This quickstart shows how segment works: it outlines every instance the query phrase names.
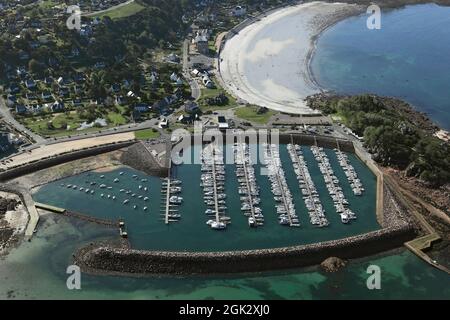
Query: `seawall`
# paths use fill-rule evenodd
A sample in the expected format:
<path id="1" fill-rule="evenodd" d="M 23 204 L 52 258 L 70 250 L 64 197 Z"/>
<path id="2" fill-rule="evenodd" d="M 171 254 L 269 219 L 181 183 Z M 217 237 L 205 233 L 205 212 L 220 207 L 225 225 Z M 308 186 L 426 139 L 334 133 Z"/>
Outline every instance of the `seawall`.
<path id="1" fill-rule="evenodd" d="M 80 159 L 120 149 L 132 145 L 136 141 L 132 140 L 128 141 L 114 143 L 106 145 L 98 146 L 90 148 L 64 153 L 51 157 L 42 159 L 12 168 L 6 171 L 0 173 L 0 182 L 5 182 L 3 181 L 9 180 L 44 169 L 64 163 L 71 161 Z"/>

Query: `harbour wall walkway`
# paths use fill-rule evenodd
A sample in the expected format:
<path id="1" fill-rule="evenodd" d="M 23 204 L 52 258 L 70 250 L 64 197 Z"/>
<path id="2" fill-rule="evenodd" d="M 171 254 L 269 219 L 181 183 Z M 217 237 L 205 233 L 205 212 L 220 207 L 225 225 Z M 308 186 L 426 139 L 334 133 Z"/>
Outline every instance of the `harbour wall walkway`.
<path id="1" fill-rule="evenodd" d="M 80 159 L 120 149 L 131 145 L 135 143 L 135 139 L 130 141 L 120 142 L 99 146 L 93 147 L 65 153 L 31 162 L 14 167 L 6 171 L 0 172 L 0 183 L 9 180 L 28 174 L 54 166 L 71 161 Z"/>
<path id="2" fill-rule="evenodd" d="M 87 272 L 112 272 L 138 274 L 209 274 L 255 272 L 301 267 L 319 264 L 329 257 L 335 256 L 345 259 L 358 258 L 378 253 L 402 246 L 405 242 L 415 237 L 415 233 L 412 227 L 406 225 L 399 227 L 392 227 L 383 229 L 365 234 L 339 240 L 330 241 L 307 245 L 282 248 L 258 250 L 219 252 L 172 252 L 144 251 L 129 249 L 114 248 L 103 246 L 89 246 L 81 249 L 76 253 L 75 263 Z"/>

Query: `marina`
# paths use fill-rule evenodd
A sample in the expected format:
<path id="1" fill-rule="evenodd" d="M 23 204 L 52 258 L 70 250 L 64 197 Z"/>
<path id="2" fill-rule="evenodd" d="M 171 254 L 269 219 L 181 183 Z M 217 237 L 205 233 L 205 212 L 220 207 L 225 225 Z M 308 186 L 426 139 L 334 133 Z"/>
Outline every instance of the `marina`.
<path id="1" fill-rule="evenodd" d="M 375 178 L 367 167 L 352 154 L 348 154 L 348 160 L 358 173 L 359 178 L 365 187 L 364 196 L 355 196 L 348 183 L 342 186 L 353 209 L 359 212 L 360 219 L 352 221 L 351 227 L 340 223 L 339 215 L 327 215 L 328 228 L 320 228 L 310 223 L 302 223 L 301 229 L 280 224 L 284 212 L 277 213 L 277 208 L 285 209 L 282 193 L 289 208 L 295 208 L 295 216 L 289 215 L 294 220 L 298 215 L 298 221 L 311 221 L 310 213 L 305 202 L 287 145 L 281 145 L 269 152 L 282 167 L 277 176 L 267 175 L 267 165 L 270 161 L 255 161 L 249 157 L 253 145 L 226 145 L 223 151 L 215 151 L 215 157 L 211 157 L 210 149 L 206 149 L 204 164 L 173 165 L 170 182 L 165 178 L 153 177 L 127 167 L 120 167 L 104 172 L 87 172 L 42 186 L 32 197 L 39 202 L 92 216 L 99 219 L 125 222 L 128 239 L 132 247 L 137 249 L 215 251 L 273 248 L 331 240 L 378 229 L 375 213 Z M 334 203 L 327 193 L 327 188 L 317 162 L 309 147 L 301 147 L 305 162 L 325 212 L 334 212 Z M 240 162 L 229 164 L 224 162 L 226 147 L 233 152 L 244 151 L 246 164 L 245 169 Z M 345 175 L 332 149 L 325 149 L 338 178 L 343 182 Z M 283 192 L 275 196 L 271 181 L 278 183 L 278 179 L 285 182 Z M 213 229 L 205 223 L 209 220 L 226 224 L 225 229 Z M 248 226 L 253 211 L 261 225 Z M 259 145 L 259 153 L 262 157 L 268 145 Z M 255 208 L 242 211 L 244 202 Z M 251 201 L 246 193 L 247 181 L 251 191 Z M 167 212 L 169 223 L 165 224 Z M 181 201 L 172 197 L 182 197 Z M 216 197 L 218 210 L 216 215 Z M 194 147 L 190 152 L 194 155 Z"/>
<path id="2" fill-rule="evenodd" d="M 161 214 L 166 225 L 172 222 L 177 222 L 181 219 L 181 215 L 179 213 L 178 206 L 182 203 L 183 199 L 179 194 L 182 190 L 180 180 L 174 180 L 169 177 L 162 180 L 162 186 L 161 193 L 162 203 Z"/>
<path id="3" fill-rule="evenodd" d="M 105 175 L 101 175 L 93 179 L 93 173 L 88 173 L 83 183 L 77 184 L 70 184 L 60 183 L 59 186 L 66 189 L 80 192 L 92 197 L 98 196 L 103 199 L 110 201 L 116 202 L 120 194 L 124 194 L 125 198 L 121 203 L 123 206 L 127 206 L 131 205 L 134 210 L 148 211 L 148 207 L 147 203 L 149 199 L 148 194 L 149 190 L 149 186 L 142 185 L 148 180 L 142 179 L 138 187 L 138 191 L 134 192 L 130 189 L 121 189 L 117 191 L 117 186 L 121 180 L 117 177 L 112 179 L 113 184 L 109 185 L 105 180 Z M 130 198 L 134 198 L 141 201 L 131 202 Z M 136 175 L 132 175 L 133 180 L 138 180 Z M 124 172 L 119 172 L 119 176 L 123 177 Z M 99 183 L 104 182 L 106 183 Z"/>
<path id="4" fill-rule="evenodd" d="M 353 192 L 355 195 L 360 196 L 364 193 L 364 188 L 353 166 L 349 163 L 347 155 L 339 150 L 339 148 L 335 149 L 336 155 L 340 165 L 344 171 L 348 181 L 349 182 Z"/>
<path id="5" fill-rule="evenodd" d="M 225 216 L 226 208 L 226 194 L 224 189 L 225 179 L 225 168 L 223 158 L 223 153 L 215 143 L 211 143 L 204 148 L 202 155 L 201 181 L 200 185 L 203 189 L 204 195 L 204 203 L 208 206 L 204 213 L 209 217 L 215 218 L 207 220 L 206 224 L 213 230 L 224 230 L 231 221 L 229 217 Z"/>
<path id="6" fill-rule="evenodd" d="M 327 188 L 329 194 L 333 201 L 336 212 L 340 215 L 342 224 L 348 224 L 352 220 L 356 220 L 356 214 L 352 210 L 348 208 L 349 203 L 344 194 L 340 184 L 339 180 L 336 175 L 335 175 L 329 159 L 322 147 L 312 146 L 311 150 L 318 164 Z"/>
<path id="7" fill-rule="evenodd" d="M 309 172 L 307 164 L 304 158 L 301 146 L 292 144 L 288 144 L 287 146 L 299 184 L 303 199 L 308 210 L 311 224 L 320 227 L 325 227 L 329 225 L 329 223 L 325 215 L 325 212 L 321 203 L 317 190 Z"/>
<path id="8" fill-rule="evenodd" d="M 236 166 L 236 174 L 239 184 L 239 193 L 242 206 L 241 205 L 241 210 L 246 217 L 248 217 L 248 225 L 251 227 L 264 226 L 264 217 L 261 208 L 257 205 L 262 201 L 259 197 L 259 188 L 256 182 L 255 170 L 251 162 L 251 157 L 250 157 L 248 144 L 240 142 L 241 143 L 235 143 L 233 147 L 235 164 Z"/>
<path id="9" fill-rule="evenodd" d="M 287 225 L 293 227 L 300 227 L 299 219 L 296 213 L 291 193 L 288 186 L 278 150 L 279 146 L 274 144 L 263 144 L 264 152 L 264 159 L 267 166 L 267 173 L 271 182 L 271 190 L 274 196 L 274 200 L 277 202 L 276 207 L 276 213 L 278 214 L 279 224 L 282 225 Z"/>

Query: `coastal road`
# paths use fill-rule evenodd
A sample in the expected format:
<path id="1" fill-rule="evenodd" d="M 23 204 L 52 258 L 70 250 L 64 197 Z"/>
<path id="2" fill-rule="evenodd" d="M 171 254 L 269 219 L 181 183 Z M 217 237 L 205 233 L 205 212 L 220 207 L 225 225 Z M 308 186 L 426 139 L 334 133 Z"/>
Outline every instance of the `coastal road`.
<path id="1" fill-rule="evenodd" d="M 189 84 L 191 88 L 191 94 L 193 98 L 197 101 L 201 96 L 201 90 L 199 86 L 197 81 L 194 79 L 188 79 Z"/>
<path id="2" fill-rule="evenodd" d="M 30 137 L 38 143 L 43 143 L 47 140 L 42 137 L 34 133 L 21 124 L 14 118 L 2 97 L 0 97 L 0 116 L 3 117 L 4 121 L 8 123 L 19 131 Z"/>
<path id="3" fill-rule="evenodd" d="M 91 13 L 83 14 L 82 16 L 86 17 L 90 17 L 95 16 L 101 14 L 107 13 L 114 10 L 132 3 L 136 1 L 134 0 L 130 0 L 125 2 L 109 8 L 104 10 L 92 12 Z"/>
<path id="4" fill-rule="evenodd" d="M 133 131 L 148 129 L 152 129 L 153 128 L 159 131 L 162 136 L 165 133 L 157 126 L 159 121 L 156 119 L 151 119 L 140 123 L 128 124 L 112 128 L 100 130 L 100 132 L 82 133 L 75 135 L 60 137 L 50 138 L 46 140 L 38 142 L 30 146 L 25 147 L 20 150 L 24 151 L 34 149 L 41 146 L 55 144 L 63 142 L 75 141 L 84 139 L 100 137 L 107 137 L 107 136 L 121 133 L 125 133 Z"/>
<path id="5" fill-rule="evenodd" d="M 201 96 L 201 90 L 199 86 L 197 81 L 191 77 L 189 69 L 190 69 L 189 62 L 189 40 L 185 39 L 183 43 L 183 74 L 185 78 L 188 82 L 190 86 L 191 90 L 191 94 L 195 101 L 197 101 Z"/>

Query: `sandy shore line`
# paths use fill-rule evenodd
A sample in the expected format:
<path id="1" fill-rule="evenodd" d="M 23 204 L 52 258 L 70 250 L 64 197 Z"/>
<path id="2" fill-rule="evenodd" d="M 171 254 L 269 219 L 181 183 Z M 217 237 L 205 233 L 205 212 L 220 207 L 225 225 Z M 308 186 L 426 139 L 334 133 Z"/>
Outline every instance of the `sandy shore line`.
<path id="1" fill-rule="evenodd" d="M 308 96 L 321 91 L 311 74 L 309 64 L 314 52 L 316 42 L 321 33 L 331 26 L 347 17 L 362 13 L 366 8 L 359 5 L 340 3 L 311 2 L 281 9 L 276 11 L 244 28 L 237 34 L 226 42 L 220 57 L 220 74 L 227 90 L 235 96 L 248 103 L 257 105 L 284 112 L 310 115 L 318 112 L 308 108 L 304 99 Z"/>

